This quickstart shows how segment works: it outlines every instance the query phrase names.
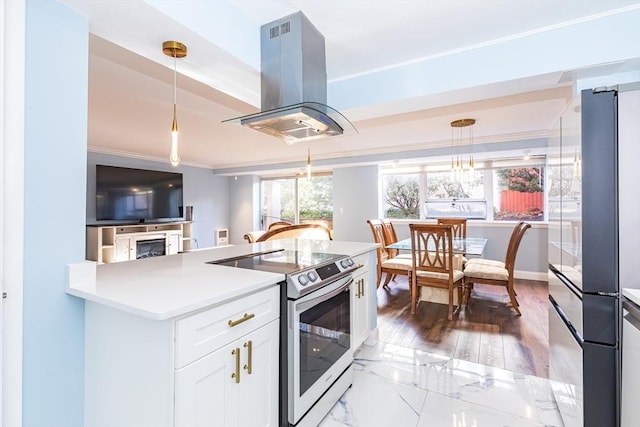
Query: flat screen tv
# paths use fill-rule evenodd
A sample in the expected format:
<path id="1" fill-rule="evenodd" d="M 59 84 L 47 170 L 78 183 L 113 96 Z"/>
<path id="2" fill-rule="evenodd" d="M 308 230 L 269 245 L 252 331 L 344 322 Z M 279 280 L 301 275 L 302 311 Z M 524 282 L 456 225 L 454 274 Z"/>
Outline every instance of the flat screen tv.
<path id="1" fill-rule="evenodd" d="M 181 173 L 138 169 L 100 165 L 96 165 L 96 221 L 112 220 L 141 223 L 139 222 L 167 221 L 183 219 L 183 181 Z"/>

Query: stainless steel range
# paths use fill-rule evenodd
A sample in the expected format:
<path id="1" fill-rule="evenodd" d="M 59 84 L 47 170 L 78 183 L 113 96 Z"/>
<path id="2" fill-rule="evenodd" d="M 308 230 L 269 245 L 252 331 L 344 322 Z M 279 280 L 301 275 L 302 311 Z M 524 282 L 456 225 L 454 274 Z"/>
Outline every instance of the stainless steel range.
<path id="1" fill-rule="evenodd" d="M 349 256 L 314 252 L 277 249 L 234 258 L 210 262 L 216 264 L 285 274 L 286 279 L 281 285 L 280 405 L 280 425 L 316 426 L 352 383 L 353 371 L 352 365 L 353 357 L 351 326 L 351 287 L 353 283 L 352 273 L 359 267 Z"/>

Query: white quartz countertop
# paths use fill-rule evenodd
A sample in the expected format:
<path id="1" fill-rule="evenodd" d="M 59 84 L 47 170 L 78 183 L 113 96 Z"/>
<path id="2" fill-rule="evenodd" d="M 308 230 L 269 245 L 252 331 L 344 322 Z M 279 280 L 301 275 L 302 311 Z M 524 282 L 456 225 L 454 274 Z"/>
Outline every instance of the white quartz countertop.
<path id="1" fill-rule="evenodd" d="M 66 290 L 69 294 L 111 307 L 156 320 L 163 320 L 183 315 L 202 308 L 223 304 L 232 300 L 275 285 L 285 279 L 283 274 L 237 268 L 209 264 L 205 262 L 279 248 L 356 256 L 373 250 L 378 246 L 374 243 L 287 239 L 206 249 L 179 254 L 125 262 L 97 265 L 95 279 L 71 280 Z"/>
<path id="2" fill-rule="evenodd" d="M 640 289 L 624 288 L 623 289 L 623 295 L 628 299 L 637 305 L 640 306 Z"/>

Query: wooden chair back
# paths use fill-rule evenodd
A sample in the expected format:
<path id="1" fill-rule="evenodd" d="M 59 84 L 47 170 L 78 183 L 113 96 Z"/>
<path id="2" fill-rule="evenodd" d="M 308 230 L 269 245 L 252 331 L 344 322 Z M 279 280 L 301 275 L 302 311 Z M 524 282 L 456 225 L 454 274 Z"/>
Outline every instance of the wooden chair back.
<path id="1" fill-rule="evenodd" d="M 418 224 L 410 224 L 410 232 L 411 236 L 413 268 L 416 272 L 423 271 L 428 272 L 443 273 L 452 279 L 453 265 L 452 227 L 448 225 Z M 449 279 L 439 281 L 443 283 L 448 283 Z"/>
<path id="2" fill-rule="evenodd" d="M 467 218 L 437 218 L 437 224 L 448 225 L 452 225 L 452 231 L 453 237 L 462 238 L 466 238 L 467 232 L 466 234 L 467 228 Z"/>
<path id="3" fill-rule="evenodd" d="M 524 222 L 520 222 L 515 226 L 510 240 L 508 249 L 505 260 L 505 267 L 509 274 L 510 280 L 512 280 L 514 272 L 516 258 L 519 246 L 524 235 L 527 230 L 531 228 L 531 224 Z"/>
<path id="4" fill-rule="evenodd" d="M 304 239 L 325 240 L 332 240 L 331 231 L 326 227 L 320 224 L 297 224 L 293 225 L 283 226 L 268 231 L 257 239 L 256 242 L 261 242 L 269 240 L 292 238 Z"/>
<path id="5" fill-rule="evenodd" d="M 371 219 L 366 221 L 369 225 L 372 233 L 373 239 L 375 243 L 379 243 L 380 245 L 377 250 L 378 265 L 389 258 L 388 252 L 385 248 L 386 244 L 384 226 L 381 220 L 377 219 Z"/>
<path id="6" fill-rule="evenodd" d="M 390 245 L 398 241 L 397 235 L 394 227 L 390 220 L 386 219 L 381 219 L 383 227 L 383 233 L 385 242 L 385 246 Z M 398 255 L 399 251 L 398 249 L 386 249 L 389 258 L 392 258 Z"/>
<path id="7" fill-rule="evenodd" d="M 409 224 L 412 246 L 412 262 L 413 266 L 410 279 L 411 289 L 411 313 L 414 315 L 418 299 L 418 286 L 426 286 L 447 289 L 449 296 L 448 319 L 452 321 L 454 289 L 458 291 L 458 306 L 461 305 L 462 298 L 463 272 L 455 269 L 453 250 L 453 233 L 452 226 L 448 224 Z"/>

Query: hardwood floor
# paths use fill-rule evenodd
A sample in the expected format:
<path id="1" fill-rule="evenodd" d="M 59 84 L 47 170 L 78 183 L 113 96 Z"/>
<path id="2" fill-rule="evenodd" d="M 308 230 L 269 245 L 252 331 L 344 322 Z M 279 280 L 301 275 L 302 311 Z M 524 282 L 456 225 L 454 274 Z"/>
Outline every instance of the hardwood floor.
<path id="1" fill-rule="evenodd" d="M 381 341 L 505 369 L 516 372 L 548 378 L 548 335 L 547 282 L 517 280 L 515 286 L 522 316 L 517 316 L 507 303 L 509 299 L 504 289 L 496 286 L 475 284 L 469 310 L 463 310 L 451 321 L 447 321 L 447 305 L 421 301 L 414 316 L 410 315 L 408 282 L 406 277 L 397 277 L 395 282 L 391 282 L 388 290 L 381 287 L 377 289 L 378 309 L 378 325 Z"/>

